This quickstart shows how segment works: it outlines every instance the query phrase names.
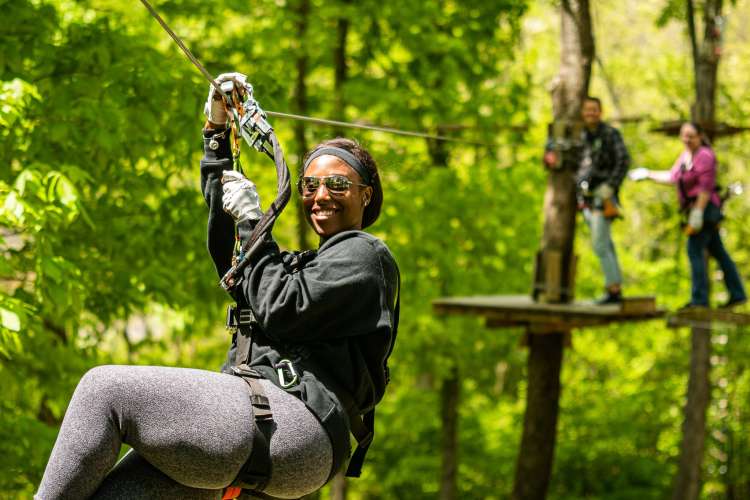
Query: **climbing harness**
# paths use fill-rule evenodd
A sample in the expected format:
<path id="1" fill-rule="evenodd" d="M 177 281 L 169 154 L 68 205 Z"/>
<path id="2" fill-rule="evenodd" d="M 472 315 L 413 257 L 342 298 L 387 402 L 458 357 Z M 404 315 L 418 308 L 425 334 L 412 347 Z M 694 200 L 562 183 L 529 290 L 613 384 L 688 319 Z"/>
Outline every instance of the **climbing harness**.
<path id="1" fill-rule="evenodd" d="M 742 183 L 738 182 L 732 182 L 725 189 L 718 183 L 715 184 L 712 194 L 715 192 L 718 195 L 720 202 L 719 206 L 715 209 L 711 207 L 712 203 L 710 201 L 704 211 L 704 223 L 716 226 L 724 219 L 723 207 L 727 200 L 733 196 L 737 196 L 742 194 L 744 190 Z M 697 196 L 689 196 L 685 187 L 684 179 L 685 173 L 692 168 L 683 161 L 679 168 L 679 175 L 677 179 L 677 186 L 682 198 L 680 209 L 681 220 L 680 224 L 683 231 L 686 235 L 690 236 L 697 233 L 688 223 L 688 217 L 693 205 L 697 199 Z"/>

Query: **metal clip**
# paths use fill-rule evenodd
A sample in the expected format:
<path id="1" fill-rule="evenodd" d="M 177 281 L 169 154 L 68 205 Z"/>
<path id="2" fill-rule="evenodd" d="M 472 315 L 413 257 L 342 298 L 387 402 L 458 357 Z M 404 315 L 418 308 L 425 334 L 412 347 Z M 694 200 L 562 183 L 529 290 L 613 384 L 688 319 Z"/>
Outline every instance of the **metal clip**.
<path id="1" fill-rule="evenodd" d="M 238 321 L 239 325 L 243 326 L 250 325 L 255 319 L 253 312 L 250 308 L 242 308 L 238 310 L 239 314 Z"/>
<path id="2" fill-rule="evenodd" d="M 284 389 L 287 389 L 295 385 L 299 380 L 299 378 L 295 370 L 291 361 L 287 359 L 283 359 L 275 365 L 277 372 L 280 386 Z M 285 367 L 291 376 L 291 380 L 287 381 L 285 374 Z"/>

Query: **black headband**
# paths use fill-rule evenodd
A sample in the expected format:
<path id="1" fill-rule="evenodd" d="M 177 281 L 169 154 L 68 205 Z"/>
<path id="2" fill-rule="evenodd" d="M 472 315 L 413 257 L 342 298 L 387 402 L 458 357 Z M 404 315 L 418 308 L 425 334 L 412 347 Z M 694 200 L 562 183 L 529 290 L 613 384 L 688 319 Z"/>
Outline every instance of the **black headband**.
<path id="1" fill-rule="evenodd" d="M 351 152 L 338 147 L 326 146 L 315 150 L 310 155 L 305 162 L 303 172 L 305 171 L 313 160 L 323 155 L 330 155 L 335 156 L 342 160 L 352 167 L 360 176 L 366 185 L 371 185 L 371 177 L 369 172 L 361 162 Z"/>

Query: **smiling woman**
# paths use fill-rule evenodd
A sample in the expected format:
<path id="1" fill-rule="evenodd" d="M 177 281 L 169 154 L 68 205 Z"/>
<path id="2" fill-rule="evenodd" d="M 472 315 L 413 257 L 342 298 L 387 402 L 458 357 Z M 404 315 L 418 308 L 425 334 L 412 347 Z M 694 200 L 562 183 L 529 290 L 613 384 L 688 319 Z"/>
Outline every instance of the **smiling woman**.
<path id="1" fill-rule="evenodd" d="M 234 332 L 222 373 L 183 368 L 116 366 L 94 368 L 82 378 L 70 404 L 36 498 L 40 500 L 72 498 L 128 499 L 132 498 L 231 499 L 245 489 L 267 498 L 298 498 L 320 488 L 348 463 L 347 476 L 358 476 L 374 430 L 374 407 L 383 397 L 389 377 L 387 361 L 394 344 L 398 322 L 399 270 L 385 243 L 361 230 L 377 220 L 384 197 L 376 165 L 370 154 L 356 142 L 340 138 L 322 143 L 307 156 L 298 187 L 308 221 L 321 239 L 317 251 L 283 252 L 268 233 L 229 292 L 237 304 L 228 310 L 227 326 Z M 262 215 L 260 198 L 253 182 L 232 169 L 231 141 L 223 101 L 209 97 L 205 109 L 208 120 L 203 129 L 204 156 L 201 162 L 201 188 L 208 207 L 208 248 L 220 278 L 232 265 L 236 223 L 240 243 L 246 243 Z M 122 443 L 130 444 L 132 451 L 113 468 Z M 350 460 L 350 432 L 359 444 Z"/>
<path id="2" fill-rule="evenodd" d="M 369 153 L 353 140 L 338 138 L 319 144 L 307 155 L 303 164 L 298 188 L 303 200 L 306 217 L 315 231 L 323 240 L 343 230 L 362 229 L 372 224 L 379 215 L 383 199 L 382 187 L 375 162 Z"/>

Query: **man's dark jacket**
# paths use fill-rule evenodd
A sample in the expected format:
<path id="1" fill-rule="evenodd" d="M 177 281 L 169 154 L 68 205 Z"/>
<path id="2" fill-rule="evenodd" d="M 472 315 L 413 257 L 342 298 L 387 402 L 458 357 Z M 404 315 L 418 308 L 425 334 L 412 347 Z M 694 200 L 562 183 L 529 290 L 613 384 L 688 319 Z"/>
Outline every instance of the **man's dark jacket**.
<path id="1" fill-rule="evenodd" d="M 581 165 L 577 173 L 578 184 L 585 180 L 588 184 L 588 188 L 591 192 L 602 183 L 607 183 L 617 192 L 627 173 L 630 162 L 630 157 L 619 130 L 601 121 L 593 132 L 585 128 L 582 136 L 584 148 Z"/>

